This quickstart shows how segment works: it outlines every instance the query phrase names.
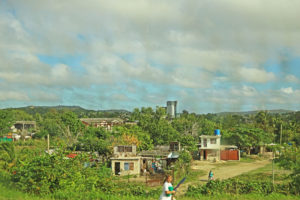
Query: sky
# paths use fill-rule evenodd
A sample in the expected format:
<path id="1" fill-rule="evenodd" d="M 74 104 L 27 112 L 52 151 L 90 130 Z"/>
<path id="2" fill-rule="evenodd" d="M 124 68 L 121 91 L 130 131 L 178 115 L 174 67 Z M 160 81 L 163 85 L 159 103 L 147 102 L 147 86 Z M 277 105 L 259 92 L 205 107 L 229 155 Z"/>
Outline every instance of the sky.
<path id="1" fill-rule="evenodd" d="M 0 0 L 0 108 L 31 106 L 77 105 L 87 109 L 101 110 L 110 109 L 125 109 L 131 111 L 135 108 L 165 106 L 168 100 L 178 100 L 178 112 L 184 110 L 197 113 L 211 113 L 227 111 L 238 111 L 278 109 L 300 110 L 300 0 L 140 0 L 63 0 Z"/>

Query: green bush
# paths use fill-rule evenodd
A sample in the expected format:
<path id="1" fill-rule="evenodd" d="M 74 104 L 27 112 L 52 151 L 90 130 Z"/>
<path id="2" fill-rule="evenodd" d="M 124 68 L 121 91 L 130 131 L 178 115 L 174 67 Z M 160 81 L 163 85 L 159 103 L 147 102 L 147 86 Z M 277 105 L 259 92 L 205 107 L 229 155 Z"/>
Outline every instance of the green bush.
<path id="1" fill-rule="evenodd" d="M 211 181 L 204 185 L 191 186 L 190 185 L 186 194 L 187 196 L 204 195 L 214 195 L 227 193 L 230 194 L 245 194 L 256 193 L 268 195 L 276 191 L 278 192 L 287 191 L 291 190 L 290 189 L 289 185 L 283 185 L 277 184 L 275 188 L 273 186 L 272 182 L 268 181 L 244 181 L 237 179 L 229 179 L 221 181 L 219 180 Z M 286 192 L 282 193 L 286 194 Z"/>
<path id="2" fill-rule="evenodd" d="M 291 192 L 294 194 L 299 195 L 300 193 L 300 158 L 299 160 L 300 154 L 300 148 L 294 145 L 290 146 L 291 145 L 286 145 L 282 147 L 280 147 L 281 153 L 279 157 L 279 158 L 276 159 L 276 163 L 277 161 L 281 167 L 289 170 L 292 170 L 292 174 L 290 176 L 292 180 L 291 185 Z"/>
<path id="3" fill-rule="evenodd" d="M 15 158 L 15 149 L 13 143 L 9 142 L 2 142 L 4 143 L 0 143 L 0 169 L 6 169 L 8 168 L 8 164 L 12 162 Z"/>
<path id="4" fill-rule="evenodd" d="M 111 175 L 111 169 L 103 165 L 95 165 L 92 167 L 86 167 L 85 163 L 90 161 L 90 155 L 83 153 L 79 154 L 74 158 L 66 158 L 66 153 L 60 152 L 52 155 L 44 154 L 29 157 L 24 156 L 22 161 L 18 160 L 15 166 L 11 170 L 11 180 L 18 189 L 28 193 L 54 197 L 56 199 L 105 199 L 103 194 L 108 195 L 133 196 L 146 198 L 148 197 L 159 196 L 160 188 L 157 190 L 147 190 L 146 187 L 140 184 L 130 183 L 125 182 L 118 178 Z M 24 152 L 30 154 L 29 150 Z M 86 194 L 87 196 L 81 195 Z"/>
<path id="5" fill-rule="evenodd" d="M 179 155 L 179 157 L 175 164 L 174 168 L 175 172 L 174 172 L 175 177 L 173 178 L 177 179 L 180 179 L 185 176 L 189 174 L 190 170 L 190 166 L 192 158 L 191 153 L 187 151 L 181 151 Z"/>
<path id="6" fill-rule="evenodd" d="M 12 171 L 12 180 L 19 189 L 26 192 L 40 194 L 44 194 L 51 193 L 58 190 L 63 190 L 70 191 L 74 190 L 79 191 L 94 191 L 97 187 L 106 186 L 105 177 L 110 177 L 110 169 L 104 167 L 88 168 L 84 167 L 84 163 L 89 161 L 89 156 L 86 154 L 80 154 L 73 158 L 72 159 L 66 158 L 64 153 L 58 153 L 53 155 L 44 154 L 30 158 L 24 161 L 18 161 Z"/>

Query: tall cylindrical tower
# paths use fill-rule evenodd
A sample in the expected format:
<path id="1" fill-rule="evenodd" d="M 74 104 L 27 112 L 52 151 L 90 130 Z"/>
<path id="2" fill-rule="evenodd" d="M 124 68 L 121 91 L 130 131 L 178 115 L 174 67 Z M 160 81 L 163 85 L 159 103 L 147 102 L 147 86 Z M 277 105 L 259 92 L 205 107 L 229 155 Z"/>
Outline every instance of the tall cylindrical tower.
<path id="1" fill-rule="evenodd" d="M 167 101 L 167 115 L 172 118 L 175 118 L 176 117 L 177 107 L 177 101 Z"/>

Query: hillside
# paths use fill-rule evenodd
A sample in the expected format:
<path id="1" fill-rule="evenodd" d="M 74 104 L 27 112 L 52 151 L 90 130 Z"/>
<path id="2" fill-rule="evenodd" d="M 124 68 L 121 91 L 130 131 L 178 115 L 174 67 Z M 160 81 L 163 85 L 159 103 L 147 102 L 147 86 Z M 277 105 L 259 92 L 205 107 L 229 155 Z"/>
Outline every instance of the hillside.
<path id="1" fill-rule="evenodd" d="M 249 111 L 233 112 L 225 112 L 215 113 L 218 115 L 254 115 L 260 112 L 261 111 L 265 111 L 269 113 L 270 114 L 279 114 L 292 113 L 297 111 L 288 110 L 280 109 L 275 109 L 273 110 L 261 110 Z"/>
<path id="2" fill-rule="evenodd" d="M 43 115 L 48 112 L 52 110 L 55 110 L 59 112 L 66 111 L 71 111 L 78 115 L 78 117 L 125 117 L 130 114 L 130 112 L 126 110 L 113 110 L 115 109 L 107 110 L 90 110 L 83 108 L 79 106 L 67 106 L 60 105 L 56 106 L 31 106 L 15 108 L 8 108 L 4 110 L 20 110 L 32 115 L 34 115 L 37 113 Z"/>

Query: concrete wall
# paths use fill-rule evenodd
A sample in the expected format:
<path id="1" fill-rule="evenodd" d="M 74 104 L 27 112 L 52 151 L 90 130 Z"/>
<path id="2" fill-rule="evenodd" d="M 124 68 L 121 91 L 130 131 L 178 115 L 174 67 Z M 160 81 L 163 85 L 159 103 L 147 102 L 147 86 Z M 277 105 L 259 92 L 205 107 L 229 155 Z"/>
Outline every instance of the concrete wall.
<path id="1" fill-rule="evenodd" d="M 220 137 L 213 136 L 209 137 L 211 136 L 200 136 L 201 140 L 201 148 L 219 149 L 221 144 L 220 143 Z M 211 140 L 214 139 L 216 140 L 216 144 L 211 144 Z M 205 138 L 207 142 L 206 145 L 207 143 L 206 147 L 204 143 L 205 140 Z"/>
<path id="2" fill-rule="evenodd" d="M 136 146 L 132 145 L 134 146 L 119 145 L 119 146 L 123 146 L 124 148 L 126 147 L 130 147 L 132 148 L 132 152 L 118 152 L 118 146 L 114 146 L 114 157 L 131 157 L 136 156 Z"/>
<path id="3" fill-rule="evenodd" d="M 201 149 L 200 152 L 200 160 L 215 161 L 219 161 L 220 159 L 220 150 L 218 149 Z M 206 155 L 206 160 L 205 157 L 205 153 Z"/>

